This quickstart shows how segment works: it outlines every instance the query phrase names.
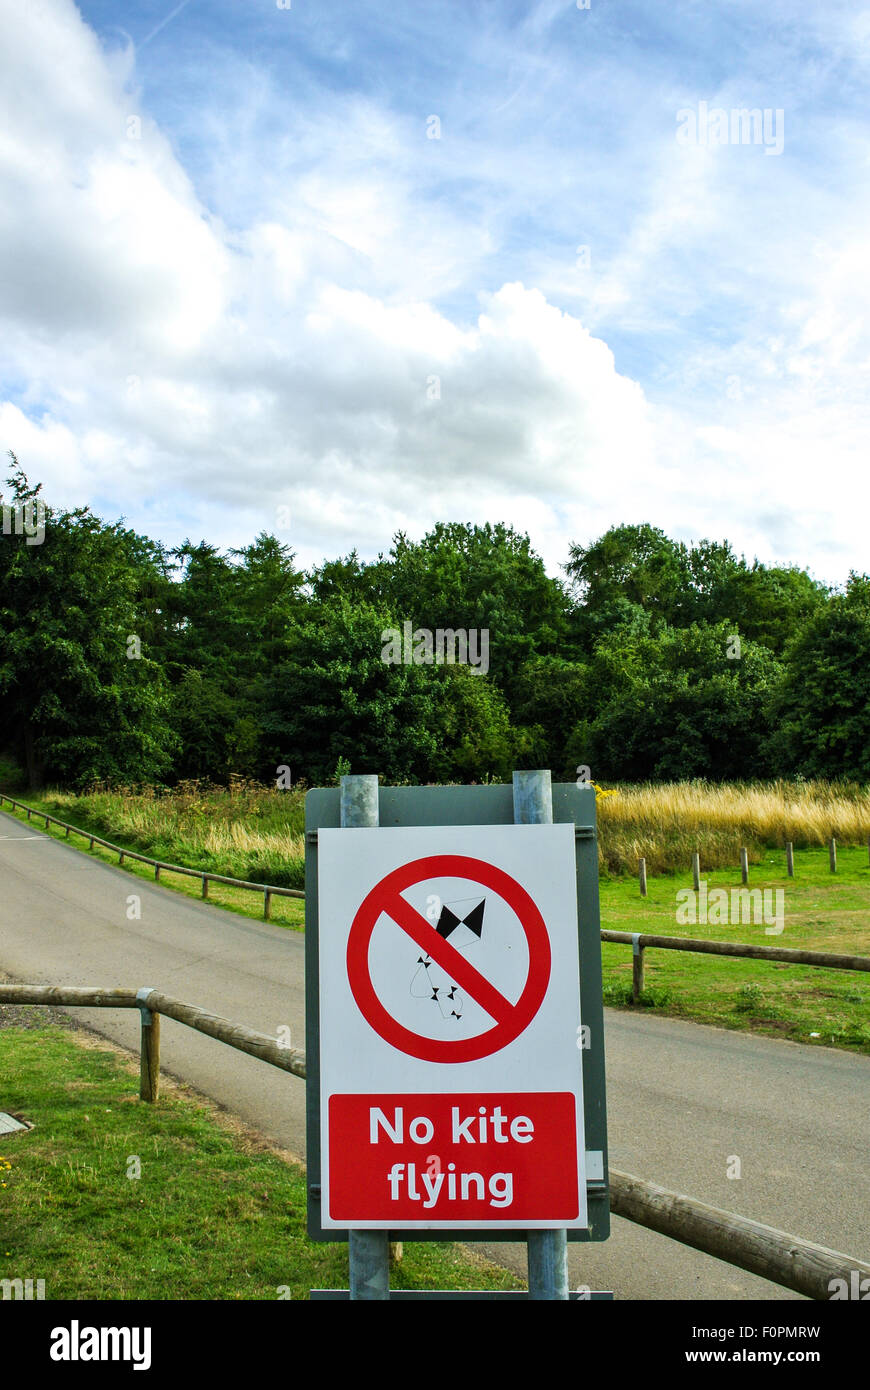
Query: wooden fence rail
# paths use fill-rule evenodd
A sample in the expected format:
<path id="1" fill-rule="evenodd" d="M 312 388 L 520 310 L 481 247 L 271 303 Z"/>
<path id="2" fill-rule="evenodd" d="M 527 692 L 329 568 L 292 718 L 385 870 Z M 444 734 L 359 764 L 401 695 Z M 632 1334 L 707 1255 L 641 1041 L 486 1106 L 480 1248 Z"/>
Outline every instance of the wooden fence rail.
<path id="1" fill-rule="evenodd" d="M 158 880 L 162 870 L 202 880 L 202 898 L 208 898 L 208 883 L 218 883 L 261 893 L 264 898 L 264 920 L 269 920 L 272 896 L 281 896 L 305 899 L 304 891 L 246 881 L 164 862 L 128 849 L 124 849 L 90 832 L 71 825 L 41 810 L 32 807 L 0 792 L 0 808 L 5 801 L 16 808 L 26 811 L 28 822 L 34 816 L 43 821 L 47 830 L 50 823 L 63 828 L 68 839 L 72 832 L 88 840 L 91 849 L 96 844 L 119 855 L 119 864 L 123 864 L 124 858 L 151 865 L 155 871 L 155 879 Z"/>
<path id="2" fill-rule="evenodd" d="M 753 1220 L 732 1214 L 612 1168 L 609 1172 L 611 1212 L 812 1299 L 830 1300 L 834 1281 L 841 1278 L 850 1289 L 850 1272 L 857 1269 L 859 1280 L 870 1268 L 870 1264 L 796 1237 Z"/>
<path id="3" fill-rule="evenodd" d="M 600 934 L 602 941 L 631 945 L 633 949 L 633 997 L 636 1002 L 643 989 L 644 951 L 649 948 L 677 950 L 738 957 L 748 957 L 825 968 L 870 972 L 870 957 L 732 942 L 666 936 L 646 933 L 633 933 L 603 929 Z"/>
<path id="4" fill-rule="evenodd" d="M 244 1025 L 240 1025 L 147 987 L 139 990 L 35 985 L 0 984 L 0 1003 L 84 1007 L 139 1008 L 142 1016 L 142 1048 L 153 1060 L 152 1072 L 159 1070 L 159 1045 L 154 1034 L 146 1034 L 152 1024 L 150 1016 L 163 1015 L 300 1077 L 305 1078 L 304 1053 L 286 1046 L 275 1037 L 262 1034 Z M 151 1084 L 152 1095 L 139 1094 L 142 1099 L 157 1099 L 158 1087 L 155 1079 Z"/>
<path id="5" fill-rule="evenodd" d="M 854 1272 L 859 1280 L 870 1278 L 870 1263 L 852 1257 L 660 1187 L 635 1176 L 609 1168 L 610 1205 L 613 1213 L 815 1300 L 831 1299 L 835 1280 L 842 1280 L 847 1289 L 852 1288 Z M 0 983 L 0 1004 L 122 1008 L 139 1008 L 142 1022 L 140 1097 L 148 1102 L 158 1099 L 159 1049 L 158 1019 L 162 1014 L 304 1079 L 306 1075 L 305 1053 L 285 1047 L 275 1039 L 149 988 L 130 990 Z"/>

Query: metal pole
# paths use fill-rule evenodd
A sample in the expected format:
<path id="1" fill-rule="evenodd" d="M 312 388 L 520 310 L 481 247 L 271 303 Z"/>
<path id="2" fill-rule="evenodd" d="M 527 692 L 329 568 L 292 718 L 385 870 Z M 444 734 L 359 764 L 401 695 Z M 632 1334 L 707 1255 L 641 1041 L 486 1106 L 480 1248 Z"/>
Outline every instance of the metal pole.
<path id="1" fill-rule="evenodd" d="M 563 1230 L 527 1231 L 529 1297 L 533 1300 L 544 1301 L 568 1301 L 567 1232 Z M 553 820 L 551 774 L 549 770 L 513 772 L 513 798 L 514 820 L 516 824 L 551 824 Z"/>
<path id="2" fill-rule="evenodd" d="M 377 1230 L 350 1230 L 349 1235 L 349 1279 L 351 1300 L 389 1300 L 389 1251 L 388 1232 Z M 378 780 L 377 775 L 351 775 L 340 777 L 340 823 L 342 828 L 378 827 L 379 821 Z"/>

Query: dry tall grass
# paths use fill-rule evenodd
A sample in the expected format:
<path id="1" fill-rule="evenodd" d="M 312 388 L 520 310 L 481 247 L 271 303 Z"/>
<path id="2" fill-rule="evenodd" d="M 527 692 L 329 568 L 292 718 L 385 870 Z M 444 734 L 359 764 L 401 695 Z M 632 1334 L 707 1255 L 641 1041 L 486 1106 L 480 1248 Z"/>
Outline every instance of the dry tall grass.
<path id="1" fill-rule="evenodd" d="M 619 787 L 614 794 L 598 796 L 599 860 L 602 872 L 634 875 L 642 855 L 650 874 L 689 870 L 693 853 L 698 850 L 704 870 L 738 865 L 740 846 L 746 846 L 753 861 L 761 859 L 765 848 L 792 841 L 796 848 L 825 845 L 833 834 L 842 845 L 864 843 L 870 835 L 870 790 L 853 784 L 781 781 L 776 783 L 720 784 L 697 782 Z M 144 852 L 179 863 L 282 886 L 302 886 L 304 855 L 304 786 L 286 792 L 238 779 L 227 789 L 191 782 L 170 790 L 147 788 L 99 788 L 84 796 L 52 793 L 70 821 L 86 820 L 110 839 L 114 833 Z"/>
<path id="2" fill-rule="evenodd" d="M 649 874 L 689 869 L 693 852 L 699 852 L 704 869 L 738 865 L 740 846 L 747 846 L 751 856 L 758 860 L 767 846 L 783 847 L 790 839 L 797 848 L 825 845 L 832 835 L 843 844 L 864 843 L 870 835 L 870 790 L 853 784 L 779 781 L 774 783 L 720 784 L 696 782 L 619 787 L 617 795 L 598 797 L 599 859 L 602 871 L 635 874 L 639 857 L 645 857 Z"/>
<path id="3" fill-rule="evenodd" d="M 171 790 L 149 787 L 94 788 L 84 796 L 52 791 L 51 798 L 73 824 L 84 819 L 111 840 L 113 834 L 142 852 L 179 863 L 257 882 L 267 881 L 279 886 L 302 887 L 304 856 L 304 786 L 284 791 L 235 778 L 228 789 L 194 781 L 186 782 Z"/>

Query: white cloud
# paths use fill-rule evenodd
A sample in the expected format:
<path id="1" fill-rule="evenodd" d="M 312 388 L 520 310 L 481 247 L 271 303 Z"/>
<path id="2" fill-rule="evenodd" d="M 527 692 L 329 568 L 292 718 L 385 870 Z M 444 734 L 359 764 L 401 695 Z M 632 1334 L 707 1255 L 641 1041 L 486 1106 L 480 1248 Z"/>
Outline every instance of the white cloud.
<path id="1" fill-rule="evenodd" d="M 864 542 L 859 508 L 841 509 L 860 481 L 867 357 L 866 197 L 843 219 L 837 193 L 809 206 L 813 171 L 743 150 L 683 151 L 665 117 L 641 145 L 645 111 L 636 104 L 622 138 L 614 111 L 601 112 L 615 168 L 604 174 L 602 150 L 587 151 L 595 187 L 626 190 L 621 220 L 606 220 L 592 205 L 565 242 L 566 208 L 580 178 L 561 154 L 547 160 L 527 106 L 547 68 L 539 51 L 516 63 L 496 118 L 529 135 L 529 146 L 483 145 L 460 109 L 445 117 L 443 141 L 425 140 L 426 94 L 417 118 L 344 90 L 281 121 L 272 84 L 252 63 L 245 67 L 241 106 L 198 113 L 211 164 L 187 166 L 136 90 L 132 49 L 106 55 L 70 0 L 0 1 L 0 257 L 16 268 L 0 292 L 0 363 L 9 386 L 0 413 L 0 447 L 12 447 L 51 500 L 71 506 L 95 498 L 173 543 L 189 534 L 229 546 L 274 526 L 277 506 L 291 507 L 289 541 L 305 564 L 356 546 L 367 556 L 387 547 L 397 528 L 418 534 L 439 520 L 503 520 L 528 531 L 554 573 L 573 539 L 585 542 L 617 522 L 648 520 L 674 535 L 725 537 L 760 557 L 831 563 L 842 575 Z M 558 237 L 531 249 L 518 276 L 506 244 L 527 200 L 543 199 L 549 186 Z M 530 43 L 558 30 L 562 7 L 547 0 L 523 31 Z M 574 266 L 575 244 L 591 237 L 592 270 Z M 658 115 L 682 104 L 670 87 L 657 90 Z M 635 342 L 646 371 L 619 366 Z M 554 113 L 562 67 L 549 71 Z M 640 101 L 642 77 L 630 78 L 631 101 Z"/>
<path id="2" fill-rule="evenodd" d="M 69 339 L 73 351 L 100 335 L 129 350 L 139 340 L 156 352 L 175 352 L 198 344 L 222 312 L 226 258 L 219 236 L 205 220 L 189 181 L 155 123 L 132 112 L 118 75 L 107 65 L 93 36 L 66 0 L 40 0 L 25 9 L 2 0 L 0 14 L 4 37 L 0 89 L 0 122 L 5 133 L 0 152 L 0 258 L 13 269 L 0 290 L 0 310 L 20 352 L 30 339 L 50 339 L 57 350 Z"/>

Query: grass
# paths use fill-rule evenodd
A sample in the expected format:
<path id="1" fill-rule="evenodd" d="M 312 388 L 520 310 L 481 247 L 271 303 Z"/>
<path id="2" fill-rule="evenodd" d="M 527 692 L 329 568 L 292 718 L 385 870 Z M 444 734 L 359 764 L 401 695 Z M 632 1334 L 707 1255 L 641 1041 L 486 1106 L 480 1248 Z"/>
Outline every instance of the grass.
<path id="1" fill-rule="evenodd" d="M 78 797 L 65 792 L 9 792 L 37 811 L 41 810 L 83 830 L 110 840 L 119 847 L 188 868 L 283 887 L 304 887 L 304 856 L 302 835 L 284 831 L 287 852 L 302 856 L 282 865 L 276 862 L 283 836 L 274 827 L 279 808 L 270 806 L 255 821 L 255 828 L 246 830 L 242 819 L 247 813 L 255 817 L 258 797 L 249 790 L 195 789 L 188 787 L 173 795 L 101 793 Z M 256 920 L 263 919 L 263 898 L 258 892 L 210 882 L 207 893 L 210 904 Z M 270 921 L 294 930 L 304 929 L 304 900 L 275 896 L 271 898 Z M 191 898 L 201 899 L 201 882 L 195 878 L 161 870 L 160 883 Z M 69 842 L 79 851 L 117 866 L 118 855 L 96 844 L 92 849 L 80 838 L 72 835 Z M 154 881 L 152 867 L 125 859 L 122 869 L 139 878 Z M 64 841 L 64 830 L 34 820 L 32 829 Z M 294 797 L 297 809 L 281 806 L 281 814 L 297 815 L 304 793 L 301 788 L 286 795 Z M 28 824 L 26 812 L 5 806 L 1 809 Z M 265 789 L 265 796 L 282 796 Z"/>
<path id="2" fill-rule="evenodd" d="M 726 1028 L 747 1030 L 807 1043 L 833 1045 L 870 1055 L 870 974 L 856 972 L 649 948 L 644 955 L 644 996 L 637 1006 Z M 795 879 L 788 879 L 783 852 L 768 849 L 763 863 L 750 870 L 749 887 L 784 891 L 783 933 L 767 936 L 763 924 L 718 925 L 677 921 L 678 890 L 692 888 L 691 872 L 649 879 L 647 899 L 641 899 L 637 879 L 602 879 L 600 892 L 602 928 L 870 956 L 870 869 L 867 848 L 839 848 L 837 875 L 830 872 L 827 849 L 806 849 L 795 853 Z M 602 943 L 605 1004 L 631 1008 L 632 948 L 607 942 Z M 740 869 L 706 870 L 702 863 L 702 876 L 709 888 L 740 888 Z"/>
<path id="3" fill-rule="evenodd" d="M 44 1279 L 46 1300 L 231 1300 L 306 1299 L 311 1288 L 347 1288 L 347 1245 L 311 1243 L 305 1232 L 305 1170 L 194 1093 L 163 1078 L 164 1095 L 155 1106 L 138 1101 L 138 1066 L 126 1053 L 69 1027 L 43 1023 L 44 1009 L 4 1008 L 0 1028 L 4 1108 L 28 1118 L 34 1129 L 0 1137 L 0 1278 Z M 410 1242 L 390 1273 L 392 1288 L 508 1289 L 525 1287 L 513 1276 L 457 1244 Z M 27 1026 L 9 1026 L 12 1015 Z"/>
<path id="4" fill-rule="evenodd" d="M 793 782 L 713 784 L 696 782 L 617 787 L 598 799 L 600 872 L 606 875 L 635 874 L 639 857 L 646 857 L 648 874 L 676 873 L 688 866 L 695 850 L 709 869 L 737 864 L 740 846 L 747 846 L 750 862 L 760 863 L 769 847 L 783 848 L 790 839 L 798 849 L 824 846 L 833 834 L 841 844 L 858 845 L 870 838 L 870 789 L 851 783 Z M 56 791 L 21 794 L 23 799 L 121 845 L 159 859 L 228 876 L 286 887 L 304 887 L 304 783 L 287 791 L 235 778 L 227 789 L 192 780 L 173 788 L 98 788 L 84 795 Z M 0 783 L 3 787 L 4 765 L 0 765 Z"/>
<path id="5" fill-rule="evenodd" d="M 639 857 L 646 857 L 648 874 L 676 873 L 690 865 L 693 853 L 697 851 L 705 868 L 725 868 L 738 863 L 740 846 L 747 846 L 750 862 L 762 863 L 769 848 L 784 848 L 788 840 L 797 848 L 823 847 L 833 835 L 840 845 L 866 844 L 870 833 L 870 789 L 852 783 L 788 782 L 715 784 L 696 782 L 617 787 L 614 794 L 598 798 L 600 870 L 605 874 L 636 874 Z"/>
<path id="6" fill-rule="evenodd" d="M 97 789 L 83 796 L 54 790 L 46 794 L 44 803 L 61 818 L 79 825 L 82 817 L 103 836 L 155 858 L 240 879 L 298 889 L 304 888 L 304 784 L 283 792 L 235 777 L 227 789 L 195 781 L 186 782 L 171 790 L 148 787 L 136 789 Z"/>

